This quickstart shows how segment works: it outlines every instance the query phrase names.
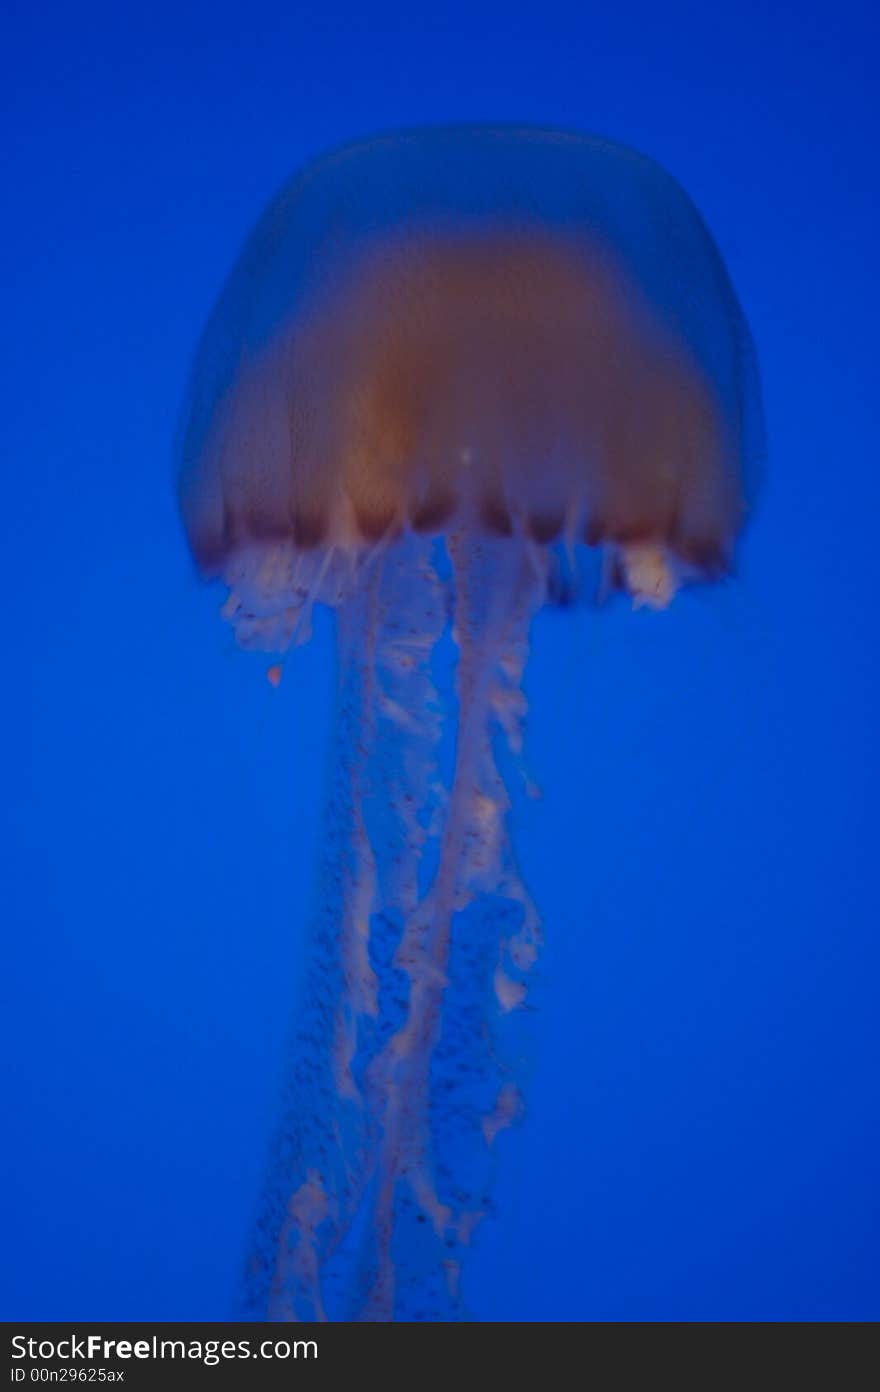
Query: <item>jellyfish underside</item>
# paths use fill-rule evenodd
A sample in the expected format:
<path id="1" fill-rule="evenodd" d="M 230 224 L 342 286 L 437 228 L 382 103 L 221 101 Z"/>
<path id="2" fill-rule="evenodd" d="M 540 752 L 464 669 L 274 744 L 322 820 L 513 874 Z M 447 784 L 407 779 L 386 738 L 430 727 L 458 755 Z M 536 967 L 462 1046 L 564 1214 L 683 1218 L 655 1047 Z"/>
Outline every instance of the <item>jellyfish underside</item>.
<path id="1" fill-rule="evenodd" d="M 413 134 L 351 148 L 310 171 L 271 207 L 232 278 L 200 348 L 183 445 L 180 504 L 201 573 L 222 578 L 231 591 L 223 609 L 242 645 L 281 651 L 307 638 L 312 605 L 324 602 L 337 610 L 339 681 L 320 908 L 313 929 L 309 974 L 293 1034 L 284 1109 L 248 1266 L 245 1313 L 268 1319 L 451 1319 L 461 1314 L 461 1260 L 489 1203 L 496 1137 L 522 1114 L 522 1012 L 540 939 L 539 916 L 518 871 L 509 836 L 510 779 L 521 780 L 522 680 L 531 621 L 552 592 L 557 570 L 583 546 L 603 549 L 606 581 L 661 609 L 685 580 L 714 578 L 728 569 L 746 511 L 746 472 L 756 413 L 745 326 L 710 238 L 675 184 L 649 163 L 590 138 L 491 129 Z M 655 259 L 640 254 L 640 238 L 664 243 Z M 583 207 L 570 199 L 579 181 L 593 190 Z M 438 658 L 445 646 L 455 649 L 454 678 Z"/>

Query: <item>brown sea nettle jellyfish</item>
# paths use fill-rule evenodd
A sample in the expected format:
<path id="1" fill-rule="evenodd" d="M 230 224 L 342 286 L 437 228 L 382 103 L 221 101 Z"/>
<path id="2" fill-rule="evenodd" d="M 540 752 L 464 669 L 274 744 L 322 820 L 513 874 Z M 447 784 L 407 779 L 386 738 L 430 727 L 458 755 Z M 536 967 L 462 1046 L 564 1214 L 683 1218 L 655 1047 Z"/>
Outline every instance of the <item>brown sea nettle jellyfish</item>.
<path id="1" fill-rule="evenodd" d="M 716 246 L 682 189 L 651 160 L 601 139 L 541 129 L 477 127 L 404 132 L 353 144 L 314 162 L 288 184 L 264 214 L 225 286 L 198 348 L 182 431 L 178 496 L 199 572 L 229 587 L 224 611 L 242 645 L 280 652 L 305 639 L 316 602 L 335 608 L 339 651 L 338 704 L 320 900 L 304 994 L 295 1021 L 283 1112 L 247 1269 L 244 1314 L 258 1319 L 452 1319 L 461 1315 L 461 1262 L 488 1203 L 495 1136 L 522 1113 L 520 1018 L 540 940 L 539 917 L 518 872 L 507 823 L 524 711 L 521 684 L 531 622 L 540 607 L 570 586 L 585 548 L 599 549 L 607 584 L 662 609 L 682 584 L 724 575 L 745 520 L 761 448 L 761 404 L 749 333 Z"/>

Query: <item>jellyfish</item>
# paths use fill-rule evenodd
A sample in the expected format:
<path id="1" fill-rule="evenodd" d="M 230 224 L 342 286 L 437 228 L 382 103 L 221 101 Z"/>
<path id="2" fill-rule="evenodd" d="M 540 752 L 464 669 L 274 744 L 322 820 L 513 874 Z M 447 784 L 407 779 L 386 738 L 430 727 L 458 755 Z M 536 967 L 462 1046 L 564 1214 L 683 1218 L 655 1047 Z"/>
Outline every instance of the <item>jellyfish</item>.
<path id="1" fill-rule="evenodd" d="M 277 685 L 286 653 L 308 638 L 315 605 L 334 610 L 338 655 L 335 720 L 319 894 L 303 991 L 295 1012 L 281 1115 L 247 1263 L 242 1313 L 263 1320 L 451 1320 L 463 1316 L 462 1265 L 490 1200 L 498 1135 L 523 1116 L 528 1046 L 521 1031 L 543 928 L 511 846 L 512 781 L 523 779 L 524 673 L 532 621 L 543 605 L 576 598 L 589 575 L 638 604 L 663 610 L 681 587 L 727 575 L 752 502 L 763 449 L 760 391 L 750 333 L 718 250 L 692 203 L 674 180 L 650 159 L 599 137 L 539 128 L 478 126 L 404 131 L 349 144 L 305 167 L 273 200 L 242 251 L 200 340 L 185 405 L 179 448 L 178 496 L 189 544 L 200 576 L 226 586 L 222 611 L 242 645 L 275 654 L 268 677 Z"/>

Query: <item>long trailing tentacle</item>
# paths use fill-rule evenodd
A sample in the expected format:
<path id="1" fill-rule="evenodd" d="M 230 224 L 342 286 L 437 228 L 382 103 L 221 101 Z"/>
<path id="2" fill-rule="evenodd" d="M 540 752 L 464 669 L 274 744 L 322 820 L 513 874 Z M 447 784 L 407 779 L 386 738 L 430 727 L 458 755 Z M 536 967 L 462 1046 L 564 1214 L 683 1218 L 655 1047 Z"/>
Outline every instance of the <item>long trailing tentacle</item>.
<path id="1" fill-rule="evenodd" d="M 375 861 L 363 824 L 362 792 L 367 750 L 371 745 L 374 705 L 372 650 L 375 643 L 378 570 L 371 572 L 357 592 L 357 616 L 340 669 L 320 879 L 320 899 L 309 946 L 307 974 L 290 1044 L 281 1116 L 246 1271 L 244 1313 L 251 1317 L 281 1320 L 322 1319 L 327 1317 L 321 1275 L 328 1253 L 339 1242 L 359 1201 L 360 1179 L 369 1152 L 369 1127 L 363 1099 L 350 1071 L 357 1020 L 376 1015 L 376 984 L 367 949 L 375 880 Z"/>
<path id="2" fill-rule="evenodd" d="M 246 1273 L 244 1313 L 257 1319 L 303 1320 L 345 1317 L 357 1283 L 344 1246 L 376 1168 L 378 1123 L 364 1096 L 363 1073 L 374 1053 L 382 1048 L 394 1014 L 383 963 L 391 958 L 400 926 L 416 903 L 419 853 L 427 834 L 421 823 L 423 808 L 430 807 L 440 716 L 429 661 L 446 621 L 445 596 L 423 543 L 414 543 L 415 556 L 396 546 L 374 556 L 338 612 L 339 674 L 317 913 L 312 927 L 306 978 L 290 1044 L 282 1111 Z"/>
<path id="3" fill-rule="evenodd" d="M 520 877 L 508 833 L 510 796 L 498 758 L 501 743 L 518 759 L 525 706 L 521 683 L 532 616 L 545 595 L 547 578 L 535 552 L 464 533 L 445 543 L 407 535 L 377 554 L 338 613 L 339 687 L 321 889 L 303 1001 L 296 1020 L 283 1112 L 249 1265 L 245 1314 L 272 1319 L 452 1319 L 461 1314 L 459 1268 L 474 1227 L 488 1208 L 493 1139 L 522 1109 L 517 1052 L 501 1046 L 506 1021 L 523 1002 L 540 935 L 538 916 Z M 458 719 L 451 782 L 445 790 L 440 774 L 453 693 L 439 691 L 438 655 L 454 609 Z"/>
<path id="4" fill-rule="evenodd" d="M 517 869 L 507 829 L 509 796 L 495 756 L 494 736 L 500 732 L 518 755 L 524 703 L 520 684 L 531 617 L 543 597 L 546 578 L 524 551 L 465 535 L 450 540 L 456 606 L 455 637 L 459 652 L 457 681 L 459 716 L 454 771 L 433 880 L 406 922 L 396 958 L 409 983 L 406 1017 L 367 1072 L 369 1106 L 381 1116 L 382 1131 L 373 1212 L 368 1231 L 373 1250 L 371 1281 L 361 1319 L 453 1318 L 461 1312 L 459 1277 L 463 1251 L 488 1203 L 487 1155 L 497 1132 L 515 1118 L 521 1106 L 514 1062 L 497 1057 L 499 1019 L 524 1001 L 526 976 L 537 952 L 539 919 Z"/>

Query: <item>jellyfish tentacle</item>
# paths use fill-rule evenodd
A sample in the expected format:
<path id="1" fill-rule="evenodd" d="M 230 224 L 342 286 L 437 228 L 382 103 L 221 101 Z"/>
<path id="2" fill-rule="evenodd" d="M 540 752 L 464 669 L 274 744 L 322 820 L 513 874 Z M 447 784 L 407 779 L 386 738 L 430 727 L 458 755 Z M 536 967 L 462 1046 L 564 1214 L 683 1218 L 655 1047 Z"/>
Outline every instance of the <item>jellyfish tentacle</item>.
<path id="1" fill-rule="evenodd" d="M 364 1076 L 374 1055 L 381 1050 L 400 1012 L 391 960 L 401 925 L 417 905 L 419 856 L 436 815 L 422 823 L 438 796 L 435 749 L 442 732 L 441 708 L 430 669 L 433 651 L 447 624 L 447 598 L 430 556 L 436 542 L 414 538 L 374 555 L 338 612 L 339 682 L 324 848 L 321 908 L 314 925 L 309 972 L 292 1042 L 284 1110 L 247 1275 L 245 1313 L 282 1321 L 346 1317 L 358 1288 L 359 1252 L 352 1254 L 350 1234 L 377 1172 L 379 1131 L 374 1111 L 365 1104 Z"/>
<path id="2" fill-rule="evenodd" d="M 459 721 L 454 771 L 434 879 L 406 923 L 396 958 L 410 980 L 406 1017 L 368 1071 L 369 1108 L 381 1117 L 382 1133 L 370 1236 L 373 1250 L 370 1283 L 359 1318 L 377 1320 L 405 1317 L 453 1317 L 460 1312 L 459 1274 L 462 1252 L 485 1208 L 485 1194 L 474 1194 L 462 1167 L 439 1161 L 431 1115 L 460 1105 L 470 1114 L 471 1144 L 487 1152 L 496 1135 L 521 1109 L 520 1093 L 495 1055 L 490 1018 L 485 1020 L 480 1098 L 453 1098 L 457 1065 L 444 1034 L 444 1021 L 461 986 L 450 981 L 454 929 L 463 937 L 483 919 L 476 936 L 491 944 L 483 972 L 487 985 L 479 1013 L 503 1013 L 522 1003 L 526 992 L 521 979 L 534 959 L 539 933 L 537 914 L 518 874 L 506 827 L 509 797 L 493 751 L 493 732 L 498 729 L 518 754 L 523 705 L 517 698 L 532 614 L 542 600 L 547 575 L 536 572 L 527 553 L 492 540 L 464 536 L 448 540 L 456 591 Z M 424 1259 L 408 1265 L 394 1259 L 401 1231 L 413 1219 L 427 1228 Z M 469 970 L 467 942 L 457 950 Z M 436 1287 L 437 1272 L 445 1276 L 445 1291 Z M 477 911 L 466 924 L 463 915 L 473 906 Z M 451 1059 L 453 1077 L 442 1076 Z M 474 1058 L 465 1067 L 481 1068 Z"/>
<path id="3" fill-rule="evenodd" d="M 421 860 L 440 817 L 444 793 L 438 775 L 438 750 L 444 730 L 443 707 L 432 670 L 434 655 L 448 625 L 448 595 L 433 558 L 442 545 L 433 539 L 409 535 L 399 539 L 386 555 L 374 655 L 376 708 L 367 770 L 366 821 L 379 877 L 370 944 L 379 981 L 379 1017 L 359 1056 L 360 1077 L 367 1097 L 367 1109 L 381 1138 L 381 1106 L 374 1102 L 376 1066 L 406 1011 L 406 981 L 396 955 L 401 935 L 418 907 Z M 361 1240 L 351 1258 L 344 1317 L 381 1318 L 390 1316 L 364 1314 L 376 1267 L 374 1230 L 367 1214 Z M 371 1193 L 366 1202 L 371 1213 L 384 1184 L 382 1142 L 377 1140 L 363 1188 Z"/>
<path id="4" fill-rule="evenodd" d="M 370 1132 L 363 1094 L 352 1070 L 359 1021 L 377 1014 L 376 979 L 369 960 L 368 935 L 377 879 L 373 851 L 363 823 L 363 787 L 368 751 L 372 745 L 375 704 L 372 655 L 376 644 L 378 590 L 382 572 L 378 566 L 367 576 L 345 614 L 335 722 L 335 735 L 323 850 L 321 907 L 313 927 L 308 976 L 293 1033 L 282 1114 L 246 1274 L 244 1309 L 252 1316 L 281 1320 L 323 1319 L 327 1316 L 320 1275 L 328 1256 L 342 1240 L 360 1201 L 364 1174 L 369 1171 Z"/>

